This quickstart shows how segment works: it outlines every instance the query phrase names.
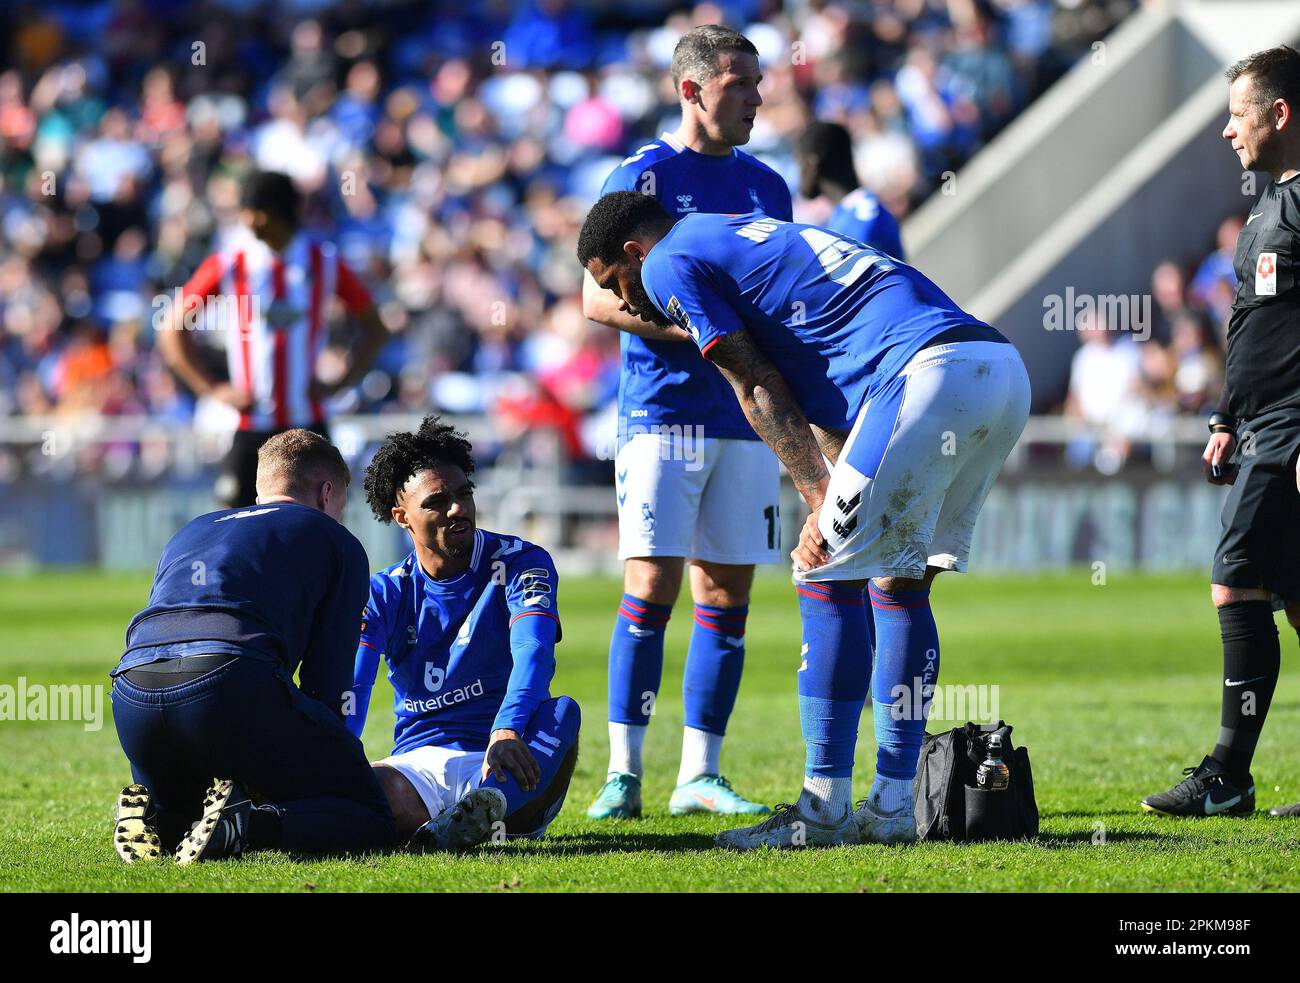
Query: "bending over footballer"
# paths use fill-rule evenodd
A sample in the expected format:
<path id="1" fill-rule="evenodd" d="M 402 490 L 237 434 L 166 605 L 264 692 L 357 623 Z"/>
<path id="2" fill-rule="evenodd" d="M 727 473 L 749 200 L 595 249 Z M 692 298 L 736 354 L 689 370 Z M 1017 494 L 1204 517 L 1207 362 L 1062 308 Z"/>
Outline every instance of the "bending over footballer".
<path id="1" fill-rule="evenodd" d="M 926 277 L 893 257 L 824 228 L 773 219 L 760 213 L 669 215 L 655 199 L 632 191 L 603 196 L 590 211 L 579 238 L 578 258 L 599 287 L 614 292 L 622 309 L 700 347 L 700 373 L 722 371 L 752 426 L 783 462 L 811 512 L 793 557 L 804 644 L 798 678 L 800 717 L 806 744 L 805 782 L 799 799 L 755 826 L 720 833 L 719 844 L 736 849 L 911 841 L 916 837 L 911 788 L 939 663 L 938 635 L 929 602 L 930 585 L 939 571 L 966 569 L 974 525 L 983 501 L 1028 418 L 1029 381 L 1016 349 L 998 331 L 963 312 Z M 868 797 L 854 811 L 851 787 L 858 719 L 870 691 L 878 748 L 876 774 Z M 896 712 L 913 704 L 913 679 L 922 679 L 921 714 Z"/>

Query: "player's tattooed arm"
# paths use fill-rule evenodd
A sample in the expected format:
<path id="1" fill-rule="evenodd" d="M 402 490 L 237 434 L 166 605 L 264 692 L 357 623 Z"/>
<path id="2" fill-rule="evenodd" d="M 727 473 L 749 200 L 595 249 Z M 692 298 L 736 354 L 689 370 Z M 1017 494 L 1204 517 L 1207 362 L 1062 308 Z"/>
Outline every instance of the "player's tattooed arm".
<path id="1" fill-rule="evenodd" d="M 834 464 L 838 461 L 839 456 L 847 439 L 847 432 L 831 428 L 822 428 L 815 424 L 809 423 L 810 427 L 823 455 Z"/>
<path id="2" fill-rule="evenodd" d="M 747 331 L 739 330 L 722 337 L 709 348 L 708 356 L 732 385 L 747 418 L 757 434 L 764 440 L 786 467 L 797 489 L 811 508 L 816 509 L 821 505 L 829 479 L 818 442 L 809 423 L 781 373 L 756 347 Z"/>

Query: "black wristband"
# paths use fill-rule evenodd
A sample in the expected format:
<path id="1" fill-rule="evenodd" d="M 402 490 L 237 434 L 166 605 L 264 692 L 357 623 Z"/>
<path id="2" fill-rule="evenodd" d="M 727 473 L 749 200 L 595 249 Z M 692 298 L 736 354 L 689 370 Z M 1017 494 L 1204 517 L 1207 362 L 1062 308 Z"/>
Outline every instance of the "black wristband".
<path id="1" fill-rule="evenodd" d="M 1209 417 L 1208 424 L 1209 429 L 1212 434 L 1223 433 L 1228 433 L 1235 436 L 1237 427 L 1237 421 L 1232 417 L 1223 413 L 1215 412 Z"/>

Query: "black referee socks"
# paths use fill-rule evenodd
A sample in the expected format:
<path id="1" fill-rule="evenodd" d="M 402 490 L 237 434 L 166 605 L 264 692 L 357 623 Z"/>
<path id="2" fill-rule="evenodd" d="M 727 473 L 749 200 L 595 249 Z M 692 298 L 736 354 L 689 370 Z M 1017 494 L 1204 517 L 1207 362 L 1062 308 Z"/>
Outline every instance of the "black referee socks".
<path id="1" fill-rule="evenodd" d="M 1263 600 L 1234 602 L 1218 608 L 1224 652 L 1224 670 L 1220 734 L 1212 757 L 1226 768 L 1235 784 L 1245 784 L 1254 752 L 1278 680 L 1280 669 L 1280 646 L 1271 603 Z"/>

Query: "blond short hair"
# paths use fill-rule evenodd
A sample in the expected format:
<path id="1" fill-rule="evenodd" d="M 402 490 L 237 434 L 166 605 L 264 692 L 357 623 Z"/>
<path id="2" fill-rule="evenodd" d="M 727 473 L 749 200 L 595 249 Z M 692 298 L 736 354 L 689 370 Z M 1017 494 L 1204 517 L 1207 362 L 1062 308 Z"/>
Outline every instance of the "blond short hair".
<path id="1" fill-rule="evenodd" d="M 255 482 L 258 495 L 286 495 L 296 498 L 312 494 L 321 483 L 327 481 L 344 486 L 350 484 L 350 471 L 339 450 L 321 435 L 307 429 L 292 429 L 271 437 L 258 449 L 258 462 Z"/>

